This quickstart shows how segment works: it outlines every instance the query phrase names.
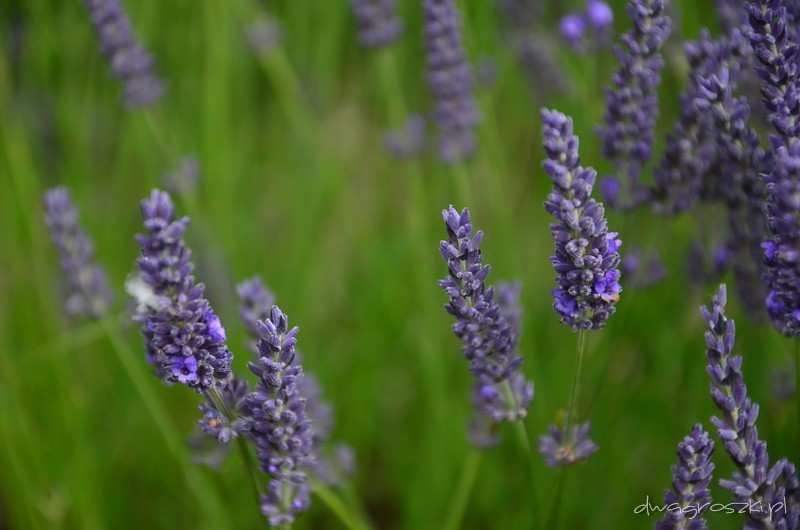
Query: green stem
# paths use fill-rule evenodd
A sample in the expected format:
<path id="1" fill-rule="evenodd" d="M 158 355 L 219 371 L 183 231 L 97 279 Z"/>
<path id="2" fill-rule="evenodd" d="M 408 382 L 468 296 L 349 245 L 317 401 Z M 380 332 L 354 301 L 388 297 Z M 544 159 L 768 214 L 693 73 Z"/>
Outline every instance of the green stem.
<path id="1" fill-rule="evenodd" d="M 587 347 L 588 339 L 588 330 L 583 329 L 579 331 L 578 342 L 576 367 L 573 376 L 571 393 L 564 428 L 565 435 L 569 436 L 569 431 L 574 414 L 578 415 L 575 410 L 579 395 L 580 379 L 583 361 Z"/>
<path id="2" fill-rule="evenodd" d="M 557 479 L 552 505 L 549 513 L 546 519 L 546 528 L 551 529 L 555 529 L 559 528 L 560 505 L 561 505 L 562 493 L 564 489 L 563 485 L 565 480 L 565 467 L 560 467 Z"/>
<path id="3" fill-rule="evenodd" d="M 456 491 L 453 497 L 446 521 L 443 527 L 446 530 L 459 530 L 464 512 L 479 469 L 482 451 L 475 449 L 471 449 L 469 454 L 464 462 Z"/>
<path id="4" fill-rule="evenodd" d="M 351 530 L 371 530 L 371 526 L 354 515 L 344 504 L 341 500 L 330 488 L 318 481 L 311 481 L 312 490 L 320 499 L 338 518 L 345 527 Z"/>
<path id="5" fill-rule="evenodd" d="M 800 337 L 795 342 L 795 391 L 794 395 L 796 404 L 796 410 L 797 418 L 796 427 L 797 431 L 796 436 L 796 444 L 799 452 L 800 450 Z"/>
<path id="6" fill-rule="evenodd" d="M 100 322 L 117 356 L 153 419 L 169 450 L 176 459 L 187 484 L 197 499 L 198 503 L 206 513 L 204 517 L 214 522 L 210 526 L 227 529 L 230 519 L 226 514 L 225 508 L 214 493 L 211 486 L 202 474 L 187 461 L 183 441 L 164 412 L 165 411 L 147 380 L 141 365 L 137 360 L 134 353 L 127 342 L 121 337 L 115 325 L 107 319 L 102 319 Z"/>

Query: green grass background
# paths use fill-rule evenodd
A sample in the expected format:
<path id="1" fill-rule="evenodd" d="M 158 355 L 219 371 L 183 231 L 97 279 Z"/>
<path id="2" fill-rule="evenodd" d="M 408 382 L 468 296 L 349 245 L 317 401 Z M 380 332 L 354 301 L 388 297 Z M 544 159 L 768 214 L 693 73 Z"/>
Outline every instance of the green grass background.
<path id="1" fill-rule="evenodd" d="M 139 202 L 184 153 L 195 153 L 204 172 L 195 198 L 176 198 L 179 210 L 192 216 L 188 240 L 210 299 L 226 327 L 237 371 L 244 374 L 247 357 L 232 286 L 255 273 L 262 275 L 299 331 L 299 348 L 336 409 L 334 438 L 354 446 L 359 469 L 351 486 L 377 529 L 441 529 L 470 449 L 465 437 L 470 379 L 435 280 L 447 273 L 437 248 L 444 231 L 439 212 L 450 204 L 471 207 L 476 227 L 485 230 L 484 257 L 493 266 L 490 280 L 521 279 L 525 312 L 521 345 L 525 374 L 536 382 L 536 398 L 524 423 L 532 444 L 567 404 L 577 338 L 552 311 L 549 220 L 541 205 L 551 185 L 542 170 L 538 108 L 551 105 L 574 116 L 584 163 L 608 171 L 592 129 L 604 114 L 602 90 L 616 64 L 610 51 L 580 56 L 560 49 L 560 59 L 576 90 L 543 99 L 545 76 L 533 91 L 507 48 L 493 1 L 460 0 L 470 58 L 489 56 L 499 65 L 497 82 L 477 93 L 483 118 L 477 157 L 455 173 L 429 155 L 413 165 L 394 162 L 383 149 L 380 132 L 412 110 L 426 112 L 431 106 L 424 75 L 421 1 L 399 0 L 407 31 L 392 50 L 376 53 L 359 47 L 346 0 L 271 2 L 266 8 L 283 24 L 283 46 L 261 59 L 249 53 L 242 32 L 265 8 L 246 0 L 125 2 L 139 37 L 151 50 L 170 89 L 153 113 L 125 111 L 82 5 L 76 0 L 6 0 L 0 7 L 0 447 L 0 529 L 257 528 L 262 524 L 244 472 L 234 454 L 219 472 L 192 466 L 183 444 L 198 417 L 198 396 L 182 387 L 165 388 L 148 373 L 136 327 L 127 323 L 122 285 L 138 253 L 132 234 L 140 230 Z M 610 224 L 628 244 L 651 242 L 667 259 L 669 278 L 650 290 L 626 288 L 606 330 L 591 334 L 579 410 L 594 423 L 593 437 L 602 449 L 584 465 L 565 471 L 562 528 L 647 528 L 656 518 L 632 513 L 648 496 L 660 504 L 678 442 L 698 420 L 711 427 L 702 324 L 697 309 L 717 286 L 693 286 L 684 275 L 686 249 L 701 217 L 662 222 L 645 212 L 630 220 L 610 213 Z M 62 310 L 63 278 L 42 218 L 41 193 L 57 183 L 69 186 L 117 294 L 118 332 L 108 335 L 99 324 L 66 317 Z M 788 366 L 793 346 L 768 327 L 750 325 L 734 300 L 731 305 L 751 396 L 762 405 L 758 426 L 774 457 L 800 457 L 794 422 L 796 403 L 773 398 L 772 370 Z M 461 527 L 467 529 L 527 529 L 533 508 L 531 479 L 513 429 L 505 428 L 501 445 L 484 454 Z M 679 39 L 696 37 L 702 25 L 717 29 L 711 0 L 674 0 L 677 38 L 668 43 L 657 151 L 676 114 L 686 67 Z M 535 486 L 542 515 L 551 505 L 558 474 L 535 455 Z M 339 521 L 317 497 L 296 528 L 341 529 Z M 560 10 L 579 9 L 581 1 L 553 3 L 538 29 L 553 27 Z M 721 514 L 711 518 L 712 528 L 739 528 L 740 518 Z M 614 0 L 617 32 L 629 27 L 622 0 Z M 715 476 L 730 475 L 732 466 L 720 448 Z M 142 391 L 154 398 L 160 425 L 141 397 Z M 726 503 L 730 497 L 715 486 L 716 499 Z"/>

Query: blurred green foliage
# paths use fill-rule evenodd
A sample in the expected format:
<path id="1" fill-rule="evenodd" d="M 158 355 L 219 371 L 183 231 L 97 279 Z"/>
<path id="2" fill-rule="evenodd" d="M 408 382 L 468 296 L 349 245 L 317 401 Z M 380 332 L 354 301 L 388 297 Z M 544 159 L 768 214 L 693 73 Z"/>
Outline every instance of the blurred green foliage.
<path id="1" fill-rule="evenodd" d="M 476 226 L 486 231 L 484 257 L 493 267 L 490 281 L 518 278 L 523 282 L 525 374 L 536 382 L 536 397 L 525 425 L 533 444 L 567 403 L 577 338 L 552 311 L 549 220 L 541 205 L 551 186 L 540 168 L 539 106 L 554 106 L 574 117 L 585 163 L 606 171 L 592 127 L 603 118 L 603 92 L 615 63 L 611 50 L 581 56 L 560 48 L 559 59 L 577 89 L 544 101 L 530 85 L 508 48 L 492 1 L 461 0 L 469 57 L 490 57 L 499 65 L 496 84 L 477 93 L 482 113 L 478 156 L 456 173 L 430 155 L 414 164 L 397 163 L 382 149 L 381 130 L 399 124 L 407 111 L 427 111 L 430 105 L 424 74 L 421 1 L 400 1 L 406 32 L 397 46 L 380 54 L 358 47 L 347 1 L 253 3 L 249 0 L 126 2 L 139 37 L 151 50 L 170 88 L 155 111 L 130 113 L 123 109 L 81 1 L 7 0 L 0 6 L 0 346 L 0 528 L 258 528 L 261 522 L 241 465 L 234 456 L 218 471 L 190 466 L 188 449 L 168 445 L 101 325 L 66 317 L 62 310 L 63 279 L 42 218 L 41 193 L 57 183 L 69 186 L 116 289 L 122 348 L 129 348 L 178 441 L 188 437 L 198 416 L 198 397 L 184 388 L 166 388 L 148 374 L 136 328 L 128 322 L 122 285 L 139 251 L 131 238 L 140 228 L 138 202 L 186 152 L 197 155 L 203 172 L 196 195 L 178 201 L 180 211 L 193 216 L 188 235 L 200 278 L 227 328 L 237 370 L 244 374 L 247 356 L 232 286 L 252 274 L 263 275 L 299 332 L 307 370 L 317 375 L 336 410 L 335 439 L 355 446 L 359 469 L 352 487 L 378 529 L 437 529 L 442 525 L 469 449 L 465 436 L 470 379 L 435 280 L 447 273 L 436 246 L 444 234 L 439 211 L 450 204 L 471 207 Z M 668 262 L 668 280 L 649 290 L 626 289 L 606 330 L 592 334 L 579 407 L 601 449 L 587 464 L 565 471 L 563 528 L 649 528 L 655 520 L 632 512 L 647 496 L 660 503 L 678 441 L 712 414 L 698 307 L 716 286 L 692 287 L 684 273 L 687 245 L 699 222 L 690 216 L 664 223 L 645 212 L 630 220 L 611 213 L 610 226 L 626 241 L 657 247 Z M 513 430 L 506 428 L 501 445 L 484 455 L 462 525 L 464 529 L 526 529 L 531 511 L 531 480 Z M 795 405 L 772 397 L 772 370 L 787 367 L 791 345 L 770 328 L 749 325 L 735 302 L 731 309 L 752 397 L 762 405 L 759 427 L 774 456 L 800 456 L 793 424 Z M 675 0 L 676 34 L 667 46 L 658 147 L 675 115 L 686 69 L 680 39 L 696 37 L 704 24 L 715 30 L 713 1 Z M 248 50 L 243 31 L 266 10 L 281 22 L 284 39 L 280 49 L 259 59 Z M 337 529 L 341 524 L 317 497 L 296 528 Z M 550 506 L 558 475 L 536 456 L 536 488 L 543 511 Z M 582 5 L 576 0 L 551 5 L 536 32 L 554 28 L 559 13 Z M 712 528 L 736 528 L 742 523 L 734 516 L 711 516 Z M 615 0 L 617 32 L 629 27 L 622 0 Z M 731 473 L 733 465 L 717 450 L 717 477 Z"/>

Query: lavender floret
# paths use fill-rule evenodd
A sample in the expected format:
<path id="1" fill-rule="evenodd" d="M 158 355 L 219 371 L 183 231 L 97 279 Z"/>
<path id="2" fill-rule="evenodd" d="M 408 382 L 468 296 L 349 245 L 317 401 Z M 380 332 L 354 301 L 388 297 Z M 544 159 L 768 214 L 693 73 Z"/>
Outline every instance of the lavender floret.
<path id="1" fill-rule="evenodd" d="M 86 234 L 78 223 L 78 212 L 72 201 L 68 190 L 64 187 L 57 187 L 49 190 L 44 194 L 45 222 L 58 252 L 61 265 L 68 279 L 69 293 L 66 302 L 67 313 L 95 319 L 101 318 L 107 314 L 112 302 L 112 297 L 104 270 L 94 260 L 94 247 Z"/>
<path id="2" fill-rule="evenodd" d="M 147 107 L 156 103 L 164 95 L 165 85 L 157 76 L 153 59 L 149 52 L 136 41 L 127 13 L 119 0 L 83 0 L 88 11 L 98 37 L 101 50 L 108 61 L 113 73 L 123 85 L 123 99 L 129 109 Z"/>
<path id="3" fill-rule="evenodd" d="M 477 141 L 475 127 L 479 120 L 479 115 L 474 101 L 473 92 L 474 81 L 462 42 L 460 19 L 454 0 L 425 0 L 424 6 L 425 16 L 425 34 L 427 46 L 428 83 L 433 93 L 434 105 L 433 116 L 440 129 L 438 144 L 440 158 L 447 164 L 455 164 L 471 157 L 474 153 Z"/>
<path id="4" fill-rule="evenodd" d="M 542 109 L 544 125 L 543 138 L 547 158 L 542 165 L 554 183 L 554 189 L 543 206 L 558 221 L 549 225 L 556 244 L 555 253 L 551 258 L 554 268 L 559 275 L 557 279 L 558 288 L 552 291 L 555 300 L 554 309 L 562 315 L 561 322 L 575 329 L 601 329 L 613 311 L 621 293 L 618 249 L 621 243 L 614 232 L 608 233 L 603 205 L 590 196 L 596 176 L 594 169 L 581 167 L 578 150 L 579 140 L 573 133 L 572 119 L 559 112 Z"/>
<path id="5" fill-rule="evenodd" d="M 465 208 L 461 213 L 451 206 L 442 212 L 449 240 L 440 242 L 440 251 L 448 266 L 449 275 L 437 283 L 449 295 L 450 301 L 444 308 L 457 320 L 453 327 L 454 333 L 462 342 L 462 352 L 470 364 L 470 371 L 477 380 L 473 388 L 473 401 L 476 407 L 476 417 L 470 429 L 471 440 L 479 446 L 490 445 L 496 440 L 487 434 L 494 433 L 496 425 L 504 421 L 515 421 L 524 417 L 533 399 L 533 386 L 519 371 L 524 360 L 516 351 L 518 331 L 508 321 L 515 318 L 513 311 L 503 310 L 495 297 L 495 289 L 484 284 L 491 268 L 484 264 L 479 246 L 484 232 L 473 233 L 469 209 Z"/>
<path id="6" fill-rule="evenodd" d="M 201 430 L 205 435 L 215 439 L 220 443 L 224 444 L 244 433 L 249 432 L 251 425 L 251 419 L 245 416 L 242 411 L 244 399 L 248 393 L 248 383 L 243 379 L 235 378 L 220 390 L 222 391 L 212 393 L 207 391 L 203 392 L 206 401 L 199 406 L 203 416 L 198 423 Z"/>
<path id="7" fill-rule="evenodd" d="M 142 213 L 147 234 L 135 236 L 142 249 L 142 256 L 137 261 L 142 285 L 150 289 L 148 307 L 134 318 L 143 324 L 149 359 L 168 382 L 185 384 L 199 392 L 226 385 L 232 379 L 231 364 L 233 356 L 227 347 L 225 330 L 204 295 L 204 284 L 195 282 L 191 253 L 182 240 L 189 218 L 175 219 L 175 209 L 170 197 L 166 192 L 154 189 L 150 197 L 141 202 Z"/>
<path id="8" fill-rule="evenodd" d="M 673 477 L 672 490 L 666 489 L 664 496 L 667 510 L 664 516 L 655 526 L 655 530 L 707 530 L 707 524 L 703 516 L 712 502 L 709 487 L 715 465 L 710 461 L 714 448 L 714 443 L 703 429 L 701 423 L 694 426 L 690 436 L 685 437 L 678 447 L 678 464 L 671 467 Z M 678 507 L 673 510 L 668 507 Z"/>
<path id="9" fill-rule="evenodd" d="M 351 0 L 350 4 L 358 25 L 358 38 L 362 45 L 369 48 L 379 48 L 387 46 L 395 42 L 403 32 L 403 25 L 397 16 L 396 0 Z"/>
<path id="10" fill-rule="evenodd" d="M 544 458 L 547 465 L 551 467 L 562 467 L 584 462 L 600 448 L 589 437 L 592 425 L 588 421 L 582 424 L 572 426 L 567 433 L 564 427 L 560 427 L 556 425 L 550 425 L 549 434 L 541 436 L 538 441 L 538 449 Z"/>
<path id="11" fill-rule="evenodd" d="M 604 198 L 615 209 L 628 210 L 647 200 L 647 191 L 639 181 L 643 167 L 649 160 L 654 142 L 654 128 L 658 115 L 657 88 L 661 80 L 661 71 L 665 63 L 659 53 L 670 32 L 670 19 L 665 13 L 666 0 L 634 0 L 628 4 L 627 11 L 634 24 L 633 29 L 622 37 L 623 46 L 617 46 L 615 53 L 620 65 L 614 75 L 613 86 L 606 89 L 606 103 L 605 126 L 598 130 L 602 144 L 603 154 L 614 164 L 616 175 L 608 178 L 616 185 L 606 184 L 600 188 L 605 193 Z"/>
<path id="12" fill-rule="evenodd" d="M 261 356 L 259 363 L 249 363 L 250 370 L 259 378 L 255 391 L 246 397 L 243 407 L 246 413 L 253 418 L 250 434 L 256 446 L 256 453 L 261 470 L 271 478 L 267 492 L 261 499 L 263 512 L 273 526 L 290 523 L 309 506 L 309 487 L 307 483 L 307 471 L 313 464 L 312 446 L 313 430 L 306 414 L 306 400 L 300 391 L 300 384 L 303 378 L 303 371 L 295 357 L 295 346 L 298 327 L 289 329 L 288 318 L 277 306 L 273 306 L 268 319 L 257 322 L 261 339 L 257 345 Z"/>
<path id="13" fill-rule="evenodd" d="M 701 313 L 708 329 L 705 334 L 707 349 L 708 372 L 711 377 L 711 397 L 723 416 L 712 418 L 723 446 L 738 468 L 731 479 L 720 480 L 720 485 L 734 494 L 735 501 L 765 507 L 769 506 L 778 507 L 778 503 L 786 499 L 788 505 L 771 512 L 749 511 L 746 528 L 797 528 L 800 511 L 800 487 L 795 466 L 784 459 L 779 461 L 770 469 L 766 443 L 759 439 L 756 423 L 760 407 L 747 396 L 747 390 L 742 372 L 742 356 L 732 355 L 735 339 L 735 324 L 725 316 L 727 297 L 726 287 L 722 283 L 709 308 L 701 307 Z"/>

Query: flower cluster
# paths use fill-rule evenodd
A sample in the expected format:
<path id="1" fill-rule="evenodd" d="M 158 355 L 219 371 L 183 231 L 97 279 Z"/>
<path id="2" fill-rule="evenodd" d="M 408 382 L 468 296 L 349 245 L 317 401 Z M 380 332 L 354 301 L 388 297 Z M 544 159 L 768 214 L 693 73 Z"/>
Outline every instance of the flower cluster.
<path id="1" fill-rule="evenodd" d="M 795 466 L 785 459 L 779 461 L 770 469 L 766 443 L 759 439 L 756 424 L 759 408 L 748 396 L 742 372 L 742 356 L 732 355 L 735 339 L 735 324 L 725 316 L 727 292 L 724 283 L 712 300 L 710 308 L 701 307 L 701 313 L 706 324 L 707 370 L 711 378 L 711 397 L 723 416 L 712 418 L 724 447 L 738 468 L 731 480 L 721 480 L 720 485 L 733 493 L 737 501 L 770 506 L 787 499 L 787 505 L 771 514 L 751 510 L 747 528 L 761 528 L 766 518 L 771 517 L 772 528 L 797 528 L 800 511 L 800 484 Z"/>
<path id="2" fill-rule="evenodd" d="M 434 108 L 433 115 L 440 128 L 438 147 L 440 157 L 445 163 L 455 164 L 471 157 L 476 147 L 476 135 L 474 129 L 479 120 L 479 115 L 473 97 L 473 77 L 462 42 L 460 22 L 454 0 L 425 0 L 425 32 L 427 48 L 428 81 L 434 97 Z"/>
<path id="3" fill-rule="evenodd" d="M 261 498 L 262 512 L 274 527 L 290 523 L 301 513 L 307 509 L 310 503 L 306 470 L 313 465 L 312 447 L 313 431 L 305 410 L 307 401 L 300 391 L 300 384 L 303 378 L 303 371 L 295 357 L 295 346 L 298 327 L 289 329 L 287 317 L 277 306 L 273 306 L 268 319 L 258 322 L 260 337 L 258 347 L 261 357 L 258 363 L 249 363 L 250 370 L 259 378 L 255 391 L 244 398 L 243 410 L 253 419 L 250 434 L 256 446 L 256 454 L 262 471 L 271 477 L 266 493 Z"/>
<path id="4" fill-rule="evenodd" d="M 397 17 L 396 0 L 351 0 L 351 7 L 358 24 L 358 38 L 362 45 L 371 48 L 378 48 L 390 45 L 398 39 L 403 30 L 403 24 Z"/>
<path id="5" fill-rule="evenodd" d="M 538 441 L 538 450 L 543 456 L 547 465 L 551 467 L 564 467 L 585 461 L 600 448 L 589 438 L 591 427 L 590 421 L 570 427 L 560 427 L 556 425 L 550 425 L 548 434 L 540 437 Z"/>
<path id="6" fill-rule="evenodd" d="M 440 242 L 440 251 L 448 266 L 449 276 L 437 283 L 449 295 L 450 301 L 444 308 L 457 319 L 452 329 L 463 343 L 462 352 L 470 364 L 470 371 L 477 379 L 472 393 L 477 415 L 470 429 L 473 443 L 480 446 L 488 445 L 496 441 L 492 435 L 495 426 L 504 421 L 515 421 L 524 417 L 533 399 L 533 385 L 519 372 L 524 359 L 516 352 L 518 329 L 509 322 L 518 325 L 519 317 L 514 308 L 514 294 L 507 292 L 503 295 L 504 311 L 495 295 L 495 290 L 484 283 L 491 268 L 484 264 L 479 246 L 484 232 L 473 233 L 469 209 L 465 208 L 460 214 L 453 206 L 442 212 L 449 240 Z"/>
<path id="7" fill-rule="evenodd" d="M 112 296 L 108 286 L 106 275 L 102 268 L 94 262 L 94 249 L 91 242 L 78 223 L 78 212 L 71 200 L 68 190 L 64 187 L 57 187 L 47 191 L 44 196 L 45 222 L 57 249 L 61 265 L 67 276 L 69 287 L 69 294 L 66 301 L 66 309 L 68 313 L 90 318 L 100 318 L 107 314 L 112 301 Z"/>
<path id="8" fill-rule="evenodd" d="M 593 169 L 581 167 L 578 150 L 579 140 L 573 133 L 572 119 L 559 112 L 542 110 L 544 124 L 543 137 L 547 158 L 542 165 L 555 184 L 544 206 L 557 222 L 549 225 L 556 245 L 551 261 L 558 275 L 558 288 L 551 292 L 555 298 L 554 308 L 562 315 L 561 321 L 574 329 L 600 329 L 613 312 L 621 291 L 618 248 L 622 244 L 615 233 L 608 233 L 603 205 L 590 197 L 597 173 Z"/>
<path id="9" fill-rule="evenodd" d="M 584 12 L 571 13 L 562 17 L 559 23 L 559 28 L 564 39 L 574 48 L 578 50 L 584 49 L 586 45 L 587 30 L 592 30 L 593 41 L 601 41 L 606 37 L 613 23 L 614 17 L 613 10 L 606 2 L 599 0 L 587 0 Z"/>
<path id="10" fill-rule="evenodd" d="M 134 319 L 144 324 L 143 329 L 149 360 L 166 381 L 183 383 L 199 392 L 215 387 L 222 387 L 232 378 L 231 365 L 233 356 L 226 346 L 226 333 L 204 294 L 204 285 L 195 281 L 190 251 L 183 242 L 183 234 L 189 222 L 188 217 L 175 220 L 175 209 L 170 197 L 166 192 L 154 189 L 149 199 L 142 200 L 141 206 L 146 234 L 136 236 L 136 240 L 142 247 L 142 256 L 136 261 L 140 274 L 140 283 L 145 289 L 146 295 L 139 298 L 141 309 Z"/>
<path id="11" fill-rule="evenodd" d="M 670 19 L 665 13 L 666 0 L 634 0 L 628 4 L 628 13 L 634 24 L 633 29 L 622 37 L 623 46 L 617 46 L 615 53 L 620 65 L 613 78 L 613 87 L 606 89 L 606 103 L 605 126 L 599 130 L 604 155 L 614 164 L 616 175 L 605 180 L 601 187 L 606 200 L 612 207 L 627 210 L 647 200 L 648 192 L 639 182 L 642 169 L 650 157 L 654 139 L 654 127 L 658 114 L 657 88 L 661 79 L 660 73 L 664 64 L 659 52 L 670 32 Z"/>
<path id="12" fill-rule="evenodd" d="M 312 374 L 304 372 L 303 378 L 297 383 L 298 391 L 306 401 L 305 413 L 313 428 L 313 434 L 311 452 L 314 461 L 309 470 L 313 476 L 329 484 L 341 483 L 342 475 L 349 475 L 348 469 L 353 467 L 346 461 L 353 452 L 345 444 L 337 444 L 330 458 L 326 452 L 333 425 L 333 407 L 323 399 L 321 386 Z M 272 308 L 275 304 L 275 297 L 258 276 L 237 285 L 237 291 L 240 301 L 239 312 L 243 323 L 250 336 L 258 341 L 260 334 L 258 322 L 270 319 Z M 260 355 L 258 342 L 252 342 L 249 346 L 258 359 Z M 295 362 L 302 363 L 302 358 L 299 351 L 295 350 Z M 339 455 L 345 455 L 344 461 Z"/>
<path id="13" fill-rule="evenodd" d="M 668 508 L 664 516 L 655 526 L 656 530 L 707 530 L 707 525 L 702 516 L 708 508 L 711 500 L 709 486 L 715 466 L 711 461 L 714 448 L 714 443 L 703 429 L 701 423 L 694 426 L 690 436 L 685 437 L 678 447 L 678 464 L 671 469 L 673 477 L 672 490 L 665 490 L 665 505 L 679 508 L 674 510 Z"/>
<path id="14" fill-rule="evenodd" d="M 157 77 L 152 56 L 136 40 L 127 13 L 119 0 L 84 0 L 99 40 L 101 51 L 106 57 L 114 74 L 123 84 L 124 94 L 123 98 L 127 107 L 131 109 L 151 106 L 161 98 L 165 89 L 164 83 Z"/>

